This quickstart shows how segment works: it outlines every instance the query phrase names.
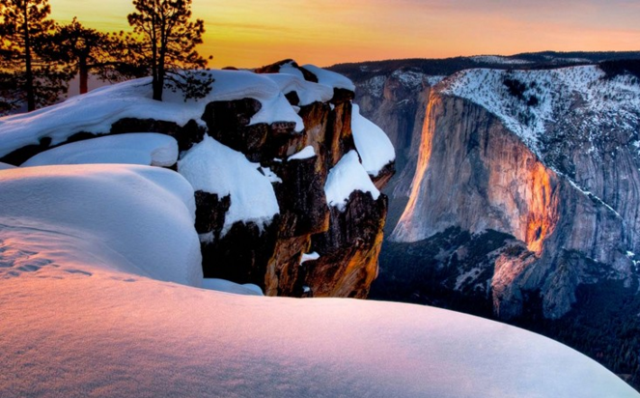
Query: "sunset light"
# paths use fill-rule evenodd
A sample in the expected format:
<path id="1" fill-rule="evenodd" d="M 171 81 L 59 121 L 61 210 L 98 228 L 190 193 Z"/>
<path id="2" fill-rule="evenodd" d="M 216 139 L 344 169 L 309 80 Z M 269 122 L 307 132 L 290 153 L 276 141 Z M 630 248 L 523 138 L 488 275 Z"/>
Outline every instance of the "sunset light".
<path id="1" fill-rule="evenodd" d="M 205 55 L 214 55 L 212 66 L 255 67 L 286 58 L 326 66 L 337 63 L 373 60 L 411 58 L 438 58 L 484 54 L 511 54 L 546 50 L 565 51 L 619 51 L 636 49 L 640 40 L 640 3 L 623 0 L 607 1 L 502 1 L 480 0 L 447 1 L 443 0 L 357 0 L 353 1 L 285 0 L 268 1 L 250 0 L 193 0 L 193 16 L 205 20 L 206 32 L 201 52 Z M 52 17 L 61 22 L 68 22 L 76 15 L 84 25 L 102 30 L 129 30 L 125 16 L 134 10 L 130 0 L 102 1 L 98 0 L 51 0 Z"/>

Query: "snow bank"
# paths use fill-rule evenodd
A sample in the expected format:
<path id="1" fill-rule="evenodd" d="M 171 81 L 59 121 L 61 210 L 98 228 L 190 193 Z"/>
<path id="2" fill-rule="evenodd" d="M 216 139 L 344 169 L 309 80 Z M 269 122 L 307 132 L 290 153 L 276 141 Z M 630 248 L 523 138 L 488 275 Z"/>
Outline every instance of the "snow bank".
<path id="1" fill-rule="evenodd" d="M 395 160 L 395 151 L 393 145 L 387 135 L 376 125 L 364 117 L 360 115 L 359 109 L 358 105 L 354 104 L 352 112 L 352 130 L 356 148 L 362 160 L 362 164 L 369 175 L 376 177 L 384 167 Z"/>
<path id="2" fill-rule="evenodd" d="M 274 216 L 280 212 L 274 190 L 268 177 L 258 171 L 259 165 L 249 162 L 244 155 L 220 143 L 206 134 L 204 140 L 187 151 L 178 163 L 178 171 L 190 182 L 194 189 L 216 194 L 220 197 L 231 195 L 231 206 L 225 217 L 225 222 L 222 232 L 223 237 L 235 222 L 247 223 L 252 222 L 256 224 L 261 228 L 271 223 Z"/>
<path id="3" fill-rule="evenodd" d="M 167 135 L 152 133 L 132 133 L 106 136 L 67 144 L 38 154 L 26 161 L 22 166 L 32 166 L 70 164 L 83 164 L 116 163 L 150 165 L 164 167 L 169 167 L 177 163 L 178 153 L 178 145 L 175 139 Z"/>
<path id="4" fill-rule="evenodd" d="M 227 280 L 214 278 L 205 278 L 202 283 L 201 288 L 211 290 L 236 294 L 254 296 L 264 296 L 262 289 L 258 286 L 254 284 L 238 284 Z"/>
<path id="5" fill-rule="evenodd" d="M 294 160 L 301 160 L 308 159 L 312 157 L 316 156 L 315 149 L 311 146 L 307 146 L 300 151 L 292 155 L 288 158 L 289 161 Z"/>
<path id="6" fill-rule="evenodd" d="M 312 73 L 317 77 L 319 83 L 333 88 L 346 89 L 355 92 L 355 85 L 351 80 L 344 76 L 335 72 L 329 71 L 310 64 L 301 67 Z"/>
<path id="7" fill-rule="evenodd" d="M 204 99 L 184 101 L 181 94 L 166 90 L 163 102 L 153 101 L 150 78 L 138 79 L 100 88 L 83 95 L 71 98 L 62 103 L 28 113 L 0 118 L 0 157 L 29 144 L 37 144 L 41 138 L 51 137 L 53 146 L 63 142 L 71 135 L 82 131 L 97 134 L 108 133 L 112 124 L 123 118 L 151 119 L 169 121 L 184 125 L 192 119 L 200 122 L 206 105 L 210 102 L 236 100 L 244 98 L 253 98 L 261 102 L 262 107 L 258 113 L 252 117 L 251 124 L 266 123 L 270 124 L 277 121 L 292 122 L 296 123 L 296 131 L 301 132 L 304 127 L 303 122 L 289 103 L 276 83 L 266 76 L 244 71 L 212 70 L 211 74 L 215 80 L 210 94 Z"/>
<path id="8" fill-rule="evenodd" d="M 265 74 L 263 75 L 274 81 L 285 95 L 292 92 L 296 92 L 300 101 L 300 106 L 305 106 L 313 103 L 314 102 L 327 102 L 331 100 L 333 96 L 333 89 L 327 85 L 310 82 L 291 74 Z M 294 69 L 297 71 L 302 75 L 302 74 L 298 69 Z"/>
<path id="9" fill-rule="evenodd" d="M 0 172 L 0 279 L 32 273 L 37 276 L 46 275 L 62 267 L 61 272 L 91 275 L 94 268 L 105 268 L 199 287 L 202 277 L 200 246 L 194 226 L 195 206 L 192 187 L 175 172 L 155 167 L 122 165 L 84 165 L 18 168 Z M 4 249 L 5 245 L 18 248 L 13 251 Z"/>
<path id="10" fill-rule="evenodd" d="M 0 170 L 4 170 L 16 168 L 16 166 L 8 164 L 1 162 L 0 163 Z"/>
<path id="11" fill-rule="evenodd" d="M 279 73 L 284 74 L 291 75 L 299 78 L 303 80 L 304 80 L 304 75 L 301 70 L 294 66 L 294 61 L 290 61 L 280 65 L 279 69 Z"/>
<path id="12" fill-rule="evenodd" d="M 374 200 L 378 199 L 380 193 L 370 179 L 367 173 L 361 165 L 356 151 L 352 150 L 343 156 L 342 158 L 330 171 L 325 184 L 325 194 L 327 202 L 330 206 L 336 206 L 340 211 L 344 211 L 351 193 L 355 191 L 368 192 L 372 195 Z"/>
<path id="13" fill-rule="evenodd" d="M 637 398 L 638 394 L 614 375 L 590 359 L 549 339 L 509 326 L 458 313 L 423 306 L 344 299 L 296 299 L 253 297 L 203 290 L 141 278 L 117 277 L 96 272 L 91 277 L 59 271 L 48 279 L 27 275 L 0 281 L 1 320 L 0 325 L 0 395 L 4 398 L 35 396 L 44 398 L 85 396 L 98 397 L 276 397 L 280 398 L 327 397 L 411 398 L 416 397 L 460 398 L 474 397 Z M 7 250 L 25 250 L 3 235 Z"/>

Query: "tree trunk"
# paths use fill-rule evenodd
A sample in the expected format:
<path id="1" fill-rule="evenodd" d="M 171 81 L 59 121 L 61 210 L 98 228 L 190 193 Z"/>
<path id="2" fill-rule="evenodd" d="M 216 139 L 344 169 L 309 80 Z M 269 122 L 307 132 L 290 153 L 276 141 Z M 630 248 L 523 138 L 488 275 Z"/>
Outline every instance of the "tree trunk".
<path id="1" fill-rule="evenodd" d="M 79 59 L 79 78 L 80 82 L 79 93 L 84 94 L 88 92 L 88 79 L 89 69 L 87 64 L 87 60 L 84 56 Z"/>
<path id="2" fill-rule="evenodd" d="M 23 32 L 25 45 L 25 72 L 27 99 L 27 107 L 28 111 L 32 111 L 36 109 L 34 87 L 32 66 L 31 45 L 31 41 L 28 23 L 28 18 L 29 18 L 27 1 L 25 1 L 23 10 L 24 16 Z"/>

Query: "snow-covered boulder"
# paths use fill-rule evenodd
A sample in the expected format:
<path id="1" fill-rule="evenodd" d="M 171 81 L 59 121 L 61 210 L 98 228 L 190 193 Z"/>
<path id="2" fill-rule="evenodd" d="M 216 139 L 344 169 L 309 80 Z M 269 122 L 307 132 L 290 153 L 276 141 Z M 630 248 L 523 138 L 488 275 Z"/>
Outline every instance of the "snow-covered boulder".
<path id="1" fill-rule="evenodd" d="M 285 60 L 253 71 L 215 70 L 208 72 L 214 80 L 211 92 L 203 99 L 184 101 L 180 93 L 167 92 L 162 102 L 152 100 L 149 79 L 139 79 L 101 88 L 50 107 L 29 113 L 0 119 L 0 161 L 26 166 L 75 163 L 132 163 L 168 167 L 178 161 L 178 171 L 192 184 L 196 206 L 195 226 L 202 244 L 204 274 L 208 277 L 228 279 L 238 283 L 253 283 L 263 288 L 267 295 L 305 295 L 302 280 L 307 279 L 305 286 L 315 293 L 364 296 L 377 272 L 376 261 L 358 250 L 369 253 L 371 247 L 358 247 L 331 258 L 335 267 L 326 281 L 315 271 L 312 280 L 305 276 L 311 265 L 301 269 L 299 263 L 302 253 L 307 252 L 314 241 L 333 228 L 324 190 L 329 171 L 348 153 L 353 151 L 354 164 L 377 193 L 393 173 L 393 150 L 380 140 L 380 133 L 353 110 L 354 84 L 344 76 L 312 66 L 301 67 L 293 61 Z M 352 222 L 373 217 L 384 217 L 384 213 L 365 206 L 351 206 L 363 213 L 350 215 Z M 341 285 L 320 290 L 316 287 L 337 283 Z M 383 223 L 378 219 L 374 224 L 380 233 Z M 345 238 L 341 245 L 352 244 L 354 240 Z M 374 159 L 382 152 L 384 159 Z M 360 166 L 360 156 L 367 168 Z M 350 198 L 342 198 L 345 206 Z"/>
<path id="2" fill-rule="evenodd" d="M 175 139 L 167 135 L 154 133 L 131 133 L 106 136 L 70 143 L 38 154 L 23 163 L 22 166 L 34 166 L 68 164 L 91 164 L 108 163 L 135 164 L 168 167 L 175 165 L 178 158 L 178 145 Z"/>

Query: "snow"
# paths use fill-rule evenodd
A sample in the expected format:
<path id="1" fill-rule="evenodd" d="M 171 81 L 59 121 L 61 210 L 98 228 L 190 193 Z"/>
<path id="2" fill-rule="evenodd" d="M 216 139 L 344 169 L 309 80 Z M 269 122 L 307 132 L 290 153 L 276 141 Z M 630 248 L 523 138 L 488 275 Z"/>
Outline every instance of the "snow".
<path id="1" fill-rule="evenodd" d="M 393 145 L 387 135 L 376 125 L 361 115 L 359 110 L 359 106 L 354 104 L 352 110 L 352 130 L 356 148 L 362 159 L 362 164 L 369 175 L 376 177 L 384 167 L 395 160 L 395 151 Z"/>
<path id="2" fill-rule="evenodd" d="M 506 325 L 458 313 L 423 306 L 348 299 L 313 299 L 269 298 L 246 295 L 256 287 L 202 279 L 198 241 L 194 226 L 193 188 L 177 173 L 157 167 L 112 164 L 108 165 L 72 165 L 18 168 L 0 172 L 0 361 L 0 395 L 4 398 L 31 397 L 252 397 L 429 397 L 450 398 L 481 397 L 638 398 L 638 394 L 620 379 L 590 359 L 552 340 Z M 341 160 L 332 173 L 359 164 L 354 150 Z M 213 156 L 234 159 L 219 148 Z M 245 293 L 231 294 L 210 288 Z M 205 139 L 204 147 L 216 144 Z"/>
<path id="3" fill-rule="evenodd" d="M 326 85 L 307 81 L 300 77 L 290 74 L 286 74 L 265 74 L 263 75 L 274 81 L 285 95 L 291 92 L 296 92 L 300 101 L 299 105 L 304 106 L 309 105 L 315 102 L 327 102 L 331 100 L 333 96 L 333 89 Z M 298 69 L 294 69 L 297 71 L 302 75 L 302 74 Z"/>
<path id="4" fill-rule="evenodd" d="M 434 86 L 444 80 L 447 76 L 443 75 L 436 75 L 432 76 L 426 76 L 425 79 L 429 86 Z"/>
<path id="5" fill-rule="evenodd" d="M 288 158 L 288 161 L 295 160 L 302 160 L 311 158 L 315 156 L 316 156 L 315 150 L 314 150 L 313 146 L 307 146 L 300 151 L 292 155 Z"/>
<path id="6" fill-rule="evenodd" d="M 0 279 L 32 274 L 37 277 L 61 273 L 92 275 L 96 267 L 194 286 L 200 286 L 202 275 L 200 245 L 194 226 L 195 206 L 192 188 L 181 176 L 172 171 L 155 167 L 131 165 L 66 165 L 39 167 L 18 168 L 0 172 Z"/>
<path id="7" fill-rule="evenodd" d="M 634 125 L 640 122 L 640 87 L 633 76 L 621 75 L 611 79 L 604 79 L 605 73 L 596 65 L 588 65 L 545 70 L 517 70 L 509 71 L 490 69 L 473 69 L 460 72 L 449 78 L 443 88 L 443 93 L 467 99 L 483 107 L 500 118 L 508 129 L 518 135 L 535 152 L 539 154 L 539 138 L 545 134 L 547 124 L 559 122 L 568 114 L 574 114 L 582 120 L 581 128 L 588 136 L 588 142 L 600 137 L 604 131 L 610 130 L 611 123 L 624 118 L 624 122 L 616 123 L 616 129 L 631 136 L 636 133 Z M 526 102 L 510 95 L 504 83 L 505 78 L 515 79 L 527 86 L 523 94 L 527 98 L 534 96 L 538 99 L 538 105 L 528 106 Z M 581 99 L 581 107 L 575 107 L 576 99 Z"/>
<path id="8" fill-rule="evenodd" d="M 292 60 L 281 65 L 279 69 L 279 73 L 284 74 L 291 75 L 299 78 L 303 80 L 304 80 L 304 75 L 300 69 L 299 69 L 295 66 Z"/>
<path id="9" fill-rule="evenodd" d="M 320 258 L 320 254 L 316 253 L 318 252 L 313 252 L 311 253 L 303 253 L 301 257 L 300 263 L 301 265 L 306 262 L 308 261 L 312 261 L 316 260 Z"/>
<path id="10" fill-rule="evenodd" d="M 169 167 L 177 163 L 178 153 L 178 143 L 172 136 L 154 133 L 131 133 L 105 136 L 71 143 L 40 153 L 26 161 L 22 166 L 31 166 L 71 164 L 124 163 Z"/>
<path id="11" fill-rule="evenodd" d="M 370 193 L 375 201 L 379 198 L 380 193 L 372 182 L 367 173 L 360 163 L 357 152 L 353 150 L 345 154 L 341 159 L 330 171 L 325 184 L 325 194 L 327 202 L 330 206 L 337 207 L 340 211 L 344 211 L 350 195 L 355 191 L 360 191 L 364 193 Z"/>
<path id="12" fill-rule="evenodd" d="M 260 166 L 258 169 L 272 184 L 277 183 L 281 183 L 283 182 L 281 178 L 275 173 L 272 171 L 270 167 L 264 167 Z"/>
<path id="13" fill-rule="evenodd" d="M 248 161 L 243 154 L 225 146 L 206 134 L 204 140 L 194 146 L 186 152 L 178 163 L 178 171 L 190 182 L 194 189 L 216 194 L 221 198 L 227 195 L 231 195 L 231 205 L 225 217 L 225 221 L 221 236 L 225 235 L 236 222 L 248 223 L 253 222 L 261 229 L 272 222 L 274 216 L 279 213 L 279 206 L 270 179 L 258 171 L 259 165 Z"/>
<path id="14" fill-rule="evenodd" d="M 508 65 L 519 65 L 530 64 L 530 61 L 520 59 L 504 57 L 505 56 L 489 55 L 485 55 L 481 56 L 476 56 L 469 58 L 473 61 L 479 63 L 501 64 Z"/>
<path id="15" fill-rule="evenodd" d="M 312 73 L 317 77 L 319 83 L 330 87 L 349 90 L 355 92 L 355 85 L 351 80 L 344 76 L 335 72 L 329 71 L 310 64 L 302 66 L 303 68 Z"/>
<path id="16" fill-rule="evenodd" d="M 400 70 L 395 70 L 392 74 L 393 77 L 399 80 L 402 84 L 411 88 L 415 88 L 421 86 L 425 77 L 423 73 L 416 71 L 408 70 L 404 70 L 398 69 Z"/>
<path id="17" fill-rule="evenodd" d="M 205 278 L 202 283 L 202 288 L 204 289 L 230 293 L 243 295 L 256 296 L 264 296 L 264 294 L 259 286 L 252 284 L 238 284 L 227 280 L 214 278 Z"/>
<path id="18" fill-rule="evenodd" d="M 16 168 L 16 166 L 1 162 L 0 163 L 0 170 L 4 170 Z"/>
<path id="19" fill-rule="evenodd" d="M 289 103 L 276 83 L 268 77 L 246 71 L 210 70 L 211 74 L 215 80 L 210 94 L 204 99 L 184 101 L 181 94 L 165 91 L 163 101 L 159 102 L 152 99 L 151 78 L 142 78 L 100 88 L 83 95 L 73 97 L 59 104 L 37 110 L 33 112 L 0 118 L 0 157 L 27 145 L 37 144 L 41 138 L 50 137 L 52 146 L 62 143 L 70 136 L 81 131 L 97 134 L 105 134 L 109 132 L 112 124 L 123 118 L 151 119 L 169 121 L 184 125 L 191 119 L 203 124 L 201 118 L 208 103 L 215 101 L 227 101 L 248 98 L 253 98 L 261 102 L 262 108 L 251 118 L 251 124 L 282 122 L 292 122 L 296 124 L 295 131 L 300 132 L 304 129 L 303 122 Z"/>
<path id="20" fill-rule="evenodd" d="M 296 397 L 424 397 L 455 398 L 478 397 L 564 398 L 639 397 L 628 385 L 590 359 L 549 339 L 509 326 L 445 310 L 413 305 L 346 299 L 297 299 L 254 297 L 204 290 L 122 274 L 116 275 L 91 269 L 93 276 L 55 271 L 47 279 L 29 275 L 0 281 L 1 322 L 0 395 L 4 398 L 35 396 L 44 398 L 81 396 L 104 397 Z M 29 249 L 10 243 L 10 250 Z"/>

